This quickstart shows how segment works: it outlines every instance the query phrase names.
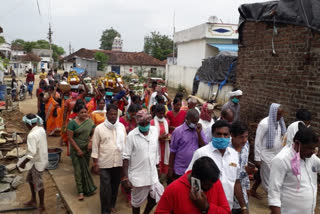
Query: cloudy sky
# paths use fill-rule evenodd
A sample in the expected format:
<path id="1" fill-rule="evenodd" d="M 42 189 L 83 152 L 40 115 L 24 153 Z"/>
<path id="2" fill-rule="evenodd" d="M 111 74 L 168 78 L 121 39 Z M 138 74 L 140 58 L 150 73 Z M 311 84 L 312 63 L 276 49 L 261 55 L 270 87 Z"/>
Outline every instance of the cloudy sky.
<path id="1" fill-rule="evenodd" d="M 47 39 L 48 23 L 51 20 L 53 32 L 53 42 L 63 47 L 68 52 L 69 41 L 75 51 L 82 47 L 90 49 L 95 49 L 99 48 L 100 44 L 99 40 L 103 30 L 112 27 L 121 33 L 122 38 L 124 41 L 124 50 L 129 51 L 142 51 L 144 36 L 153 31 L 158 31 L 163 34 L 172 35 L 173 23 L 173 15 L 175 11 L 175 21 L 176 31 L 182 30 L 203 23 L 207 21 L 209 16 L 217 16 L 225 23 L 238 23 L 238 13 L 237 9 L 239 5 L 245 3 L 260 2 L 265 0 L 187 0 L 38 0 L 41 15 L 38 13 L 37 0 L 1 0 L 0 26 L 3 27 L 5 39 L 10 42 L 15 39 L 19 38 L 30 41 L 30 40 Z"/>

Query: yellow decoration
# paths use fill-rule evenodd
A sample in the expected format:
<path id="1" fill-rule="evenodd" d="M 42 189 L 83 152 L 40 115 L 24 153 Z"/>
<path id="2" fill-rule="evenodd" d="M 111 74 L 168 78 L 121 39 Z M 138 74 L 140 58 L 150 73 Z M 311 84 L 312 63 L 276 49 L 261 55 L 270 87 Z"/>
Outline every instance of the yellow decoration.
<path id="1" fill-rule="evenodd" d="M 68 83 L 71 85 L 78 85 L 80 82 L 80 80 L 76 71 L 71 71 L 68 76 Z"/>

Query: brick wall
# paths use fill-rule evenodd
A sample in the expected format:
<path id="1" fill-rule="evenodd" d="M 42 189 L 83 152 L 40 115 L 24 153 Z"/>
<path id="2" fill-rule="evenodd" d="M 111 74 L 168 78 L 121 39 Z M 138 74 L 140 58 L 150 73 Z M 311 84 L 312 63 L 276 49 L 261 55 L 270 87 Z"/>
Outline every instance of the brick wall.
<path id="1" fill-rule="evenodd" d="M 272 56 L 272 42 L 273 24 L 265 23 L 246 22 L 243 27 L 242 36 L 242 45 L 239 49 L 239 54 L 236 75 L 237 73 L 237 80 L 236 87 L 243 89 L 244 95 L 241 100 L 241 115 L 243 120 L 249 122 L 258 122 L 262 119 L 267 116 L 270 104 L 274 102 L 282 104 L 286 111 L 285 119 L 287 126 L 295 120 L 295 113 L 298 108 L 307 108 L 312 112 L 313 118 L 312 125 L 319 134 L 320 121 L 320 34 L 304 27 L 291 25 L 277 24 L 278 34 L 274 39 L 277 56 Z"/>

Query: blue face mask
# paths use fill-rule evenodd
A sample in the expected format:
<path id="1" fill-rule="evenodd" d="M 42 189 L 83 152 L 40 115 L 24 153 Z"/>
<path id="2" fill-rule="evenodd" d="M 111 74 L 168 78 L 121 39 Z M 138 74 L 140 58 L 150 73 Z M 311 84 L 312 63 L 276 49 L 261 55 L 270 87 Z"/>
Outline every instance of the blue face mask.
<path id="1" fill-rule="evenodd" d="M 131 120 L 131 117 L 129 113 L 127 111 L 126 113 L 127 119 L 130 120 Z"/>
<path id="2" fill-rule="evenodd" d="M 239 98 L 238 100 L 235 96 L 234 99 L 233 97 L 231 101 L 236 104 L 239 103 Z"/>
<path id="3" fill-rule="evenodd" d="M 91 97 L 85 97 L 85 101 L 88 102 L 91 100 Z"/>
<path id="4" fill-rule="evenodd" d="M 65 101 L 66 100 L 70 98 L 68 96 L 64 96 Z"/>
<path id="5" fill-rule="evenodd" d="M 142 126 L 138 125 L 140 131 L 144 133 L 149 131 L 150 125 L 150 124 L 144 127 L 145 126 Z"/>
<path id="6" fill-rule="evenodd" d="M 223 149 L 227 148 L 230 142 L 230 138 L 217 138 L 213 137 L 212 140 L 212 144 L 215 148 L 219 149 Z"/>
<path id="7" fill-rule="evenodd" d="M 113 94 L 113 92 L 108 91 L 107 93 L 106 91 L 106 96 L 112 96 Z"/>

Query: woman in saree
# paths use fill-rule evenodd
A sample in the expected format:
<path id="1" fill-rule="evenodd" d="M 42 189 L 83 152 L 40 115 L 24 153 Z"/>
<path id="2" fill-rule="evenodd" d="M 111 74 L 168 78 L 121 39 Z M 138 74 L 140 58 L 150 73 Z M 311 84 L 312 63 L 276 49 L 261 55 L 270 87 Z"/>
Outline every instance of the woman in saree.
<path id="1" fill-rule="evenodd" d="M 88 196 L 92 195 L 97 188 L 94 184 L 89 169 L 90 153 L 92 145 L 91 138 L 94 131 L 95 126 L 92 120 L 88 118 L 87 109 L 85 105 L 81 105 L 77 115 L 74 119 L 69 121 L 67 129 L 68 137 L 68 141 L 71 143 L 70 154 L 74 171 L 74 175 L 77 188 L 79 196 L 78 199 L 83 201 L 84 196 Z"/>
<path id="2" fill-rule="evenodd" d="M 120 122 L 125 126 L 127 134 L 129 134 L 130 131 L 137 127 L 137 124 L 135 118 L 136 113 L 141 109 L 140 105 L 136 104 L 131 104 L 128 109 L 125 116 L 123 116 L 119 118 L 119 122 Z"/>
<path id="3" fill-rule="evenodd" d="M 173 110 L 168 112 L 166 116 L 170 123 L 169 131 L 170 135 L 174 130 L 177 127 L 183 124 L 185 120 L 186 112 L 187 111 L 181 110 L 181 108 L 182 102 L 180 98 L 176 97 L 175 96 L 173 103 Z"/>
<path id="4" fill-rule="evenodd" d="M 45 102 L 45 112 L 46 126 L 46 130 L 48 135 L 54 135 L 56 132 L 61 130 L 62 124 L 62 115 L 63 117 L 62 109 L 60 105 L 57 101 L 58 100 L 60 95 L 56 92 L 56 88 L 53 86 L 49 86 L 49 90 L 47 94 L 46 93 L 44 98 Z"/>
<path id="5" fill-rule="evenodd" d="M 104 110 L 105 105 L 105 101 L 102 97 L 101 99 L 98 99 L 97 102 L 98 109 L 92 112 L 91 114 L 91 118 L 96 126 L 104 122 L 106 117 L 106 110 Z"/>

